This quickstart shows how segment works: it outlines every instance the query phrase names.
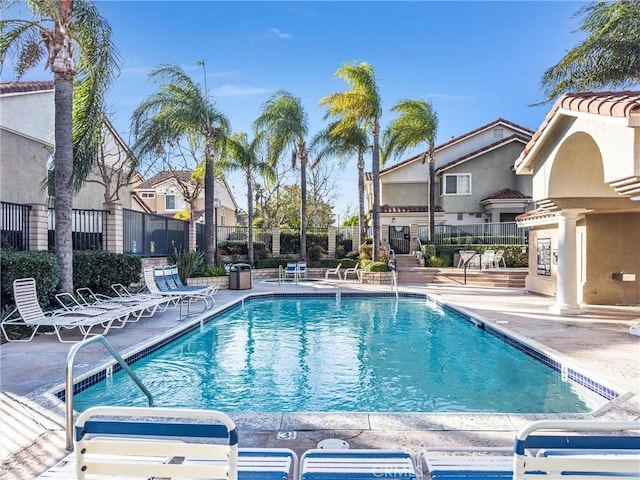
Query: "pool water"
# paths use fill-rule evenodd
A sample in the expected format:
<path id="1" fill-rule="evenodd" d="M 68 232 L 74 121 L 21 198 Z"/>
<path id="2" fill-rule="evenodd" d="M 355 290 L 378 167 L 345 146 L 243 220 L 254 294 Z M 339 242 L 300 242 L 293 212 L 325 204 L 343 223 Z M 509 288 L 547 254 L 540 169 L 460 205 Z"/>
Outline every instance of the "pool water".
<path id="1" fill-rule="evenodd" d="M 563 381 L 560 374 L 455 314 L 422 299 L 383 297 L 286 297 L 254 299 L 230 310 L 183 337 L 134 363 L 132 367 L 153 395 L 156 406 L 207 408 L 231 412 L 514 412 L 530 413 L 587 412 L 591 410 L 584 399 L 586 390 L 576 384 Z M 146 405 L 146 397 L 122 371 L 74 396 L 75 408 L 81 411 L 93 405 Z"/>

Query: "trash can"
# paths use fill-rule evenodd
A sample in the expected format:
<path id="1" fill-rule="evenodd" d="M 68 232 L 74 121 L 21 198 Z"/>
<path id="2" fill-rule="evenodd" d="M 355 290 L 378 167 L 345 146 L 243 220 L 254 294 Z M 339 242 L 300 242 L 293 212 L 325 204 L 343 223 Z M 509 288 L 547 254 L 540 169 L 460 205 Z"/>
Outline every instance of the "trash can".
<path id="1" fill-rule="evenodd" d="M 243 263 L 237 263 L 231 265 L 229 272 L 229 289 L 239 290 L 252 288 L 252 284 L 251 265 Z"/>

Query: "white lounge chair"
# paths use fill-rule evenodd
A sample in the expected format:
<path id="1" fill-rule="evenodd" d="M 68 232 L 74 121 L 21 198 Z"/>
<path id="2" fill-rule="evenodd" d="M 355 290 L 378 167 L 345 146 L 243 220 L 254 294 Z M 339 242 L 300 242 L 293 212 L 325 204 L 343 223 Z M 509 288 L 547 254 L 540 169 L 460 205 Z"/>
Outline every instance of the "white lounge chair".
<path id="1" fill-rule="evenodd" d="M 502 267 L 506 269 L 506 263 L 504 257 L 504 250 L 501 249 L 496 251 L 493 260 L 495 269 L 496 268 L 500 268 L 502 262 Z"/>
<path id="2" fill-rule="evenodd" d="M 36 283 L 33 278 L 15 279 L 13 285 L 14 299 L 16 307 L 0 324 L 0 328 L 8 342 L 30 342 L 41 327 L 52 327 L 59 341 L 65 343 L 72 343 L 78 340 L 66 340 L 61 337 L 61 330 L 78 329 L 84 341 L 91 334 L 94 327 L 101 328 L 100 334 L 106 334 L 118 317 L 106 311 L 93 311 L 89 314 L 78 311 L 58 310 L 45 314 L 38 301 Z M 30 337 L 16 340 L 11 339 L 5 327 L 23 325 L 32 327 L 33 331 Z"/>
<path id="3" fill-rule="evenodd" d="M 105 308 L 109 310 L 120 309 L 130 311 L 126 322 L 134 323 L 145 317 L 150 317 L 154 315 L 157 310 L 164 311 L 166 310 L 171 299 L 166 297 L 147 298 L 123 297 L 110 297 L 101 294 L 95 293 L 88 287 L 84 287 L 76 290 L 77 296 L 82 304 L 88 306 L 94 306 L 98 308 Z"/>
<path id="4" fill-rule="evenodd" d="M 63 478 L 67 479 L 150 478 L 237 480 L 239 475 L 246 480 L 293 480 L 298 466 L 296 454 L 292 450 L 277 448 L 263 448 L 239 449 L 237 430 L 232 420 L 224 413 L 215 411 L 169 408 L 93 407 L 80 414 L 74 427 L 74 452 L 38 478 Z"/>
<path id="5" fill-rule="evenodd" d="M 325 272 L 325 279 L 329 279 L 330 274 L 331 275 L 335 275 L 336 276 L 338 280 L 342 280 L 341 274 L 340 271 L 342 264 L 343 263 L 339 263 L 337 267 L 333 268 L 328 268 Z"/>
<path id="6" fill-rule="evenodd" d="M 299 480 L 377 480 L 388 478 L 403 480 L 417 479 L 416 471 L 412 457 L 409 453 L 401 450 L 370 449 L 342 449 L 338 450 L 324 449 L 313 449 L 305 452 L 300 459 L 300 469 Z"/>
<path id="7" fill-rule="evenodd" d="M 282 278 L 283 280 L 287 280 L 289 278 L 293 278 L 296 282 L 298 278 L 298 272 L 297 263 L 295 262 L 288 262 L 286 266 L 283 270 L 282 273 Z"/>
<path id="8" fill-rule="evenodd" d="M 296 265 L 298 279 L 303 278 L 307 278 L 307 266 L 306 262 L 297 262 Z"/>
<path id="9" fill-rule="evenodd" d="M 356 280 L 360 280 L 360 274 L 359 267 L 360 263 L 359 262 L 353 267 L 345 269 L 343 274 L 343 278 L 346 282 L 349 274 L 351 274 L 355 275 L 356 279 Z"/>
<path id="10" fill-rule="evenodd" d="M 192 304 L 200 301 L 204 303 L 203 311 L 213 306 L 213 303 L 207 295 L 201 295 L 197 292 L 187 291 L 171 290 L 165 280 L 164 267 L 148 267 L 143 269 L 143 275 L 146 286 L 150 293 L 157 295 L 164 296 L 173 300 L 180 306 L 180 320 L 182 317 L 182 309 L 183 305 L 187 304 L 187 313 L 189 313 Z"/>

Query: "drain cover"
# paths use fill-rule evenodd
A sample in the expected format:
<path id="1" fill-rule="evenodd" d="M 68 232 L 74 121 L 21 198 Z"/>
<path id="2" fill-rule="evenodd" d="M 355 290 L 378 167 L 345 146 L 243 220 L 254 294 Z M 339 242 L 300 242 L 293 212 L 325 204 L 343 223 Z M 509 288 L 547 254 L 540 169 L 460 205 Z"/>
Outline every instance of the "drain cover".
<path id="1" fill-rule="evenodd" d="M 317 448 L 322 449 L 349 449 L 349 445 L 346 441 L 339 439 L 326 439 L 321 441 L 317 444 Z"/>

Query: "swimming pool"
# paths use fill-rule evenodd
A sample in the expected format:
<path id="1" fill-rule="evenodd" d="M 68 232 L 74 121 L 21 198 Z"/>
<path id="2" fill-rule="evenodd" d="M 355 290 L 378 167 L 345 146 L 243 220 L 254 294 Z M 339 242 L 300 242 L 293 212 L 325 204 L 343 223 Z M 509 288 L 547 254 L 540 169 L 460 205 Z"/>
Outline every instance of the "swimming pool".
<path id="1" fill-rule="evenodd" d="M 194 331 L 135 362 L 132 367 L 153 394 L 156 405 L 253 412 L 512 412 L 529 413 L 588 412 L 593 408 L 586 390 L 577 384 L 565 381 L 560 373 L 537 361 L 456 313 L 419 298 L 339 296 L 280 297 L 253 299 L 218 316 Z M 146 399 L 127 376 L 119 372 L 74 396 L 75 408 L 81 411 L 93 405 L 145 405 Z"/>

